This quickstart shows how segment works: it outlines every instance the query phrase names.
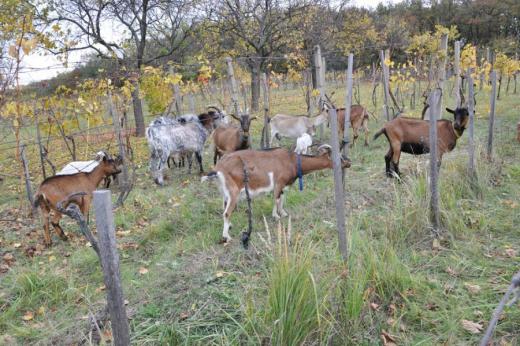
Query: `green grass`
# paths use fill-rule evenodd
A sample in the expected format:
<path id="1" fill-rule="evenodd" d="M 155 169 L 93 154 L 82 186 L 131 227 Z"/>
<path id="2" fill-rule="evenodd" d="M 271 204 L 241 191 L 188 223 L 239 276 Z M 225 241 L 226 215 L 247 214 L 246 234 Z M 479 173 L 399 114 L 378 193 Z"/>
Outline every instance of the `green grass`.
<path id="1" fill-rule="evenodd" d="M 366 148 L 359 144 L 351 150 L 352 167 L 347 171 L 346 202 L 350 258 L 347 264 L 341 262 L 337 249 L 332 172 L 318 172 L 305 177 L 303 193 L 294 186 L 286 193 L 286 206 L 291 215 L 292 243 L 285 246 L 280 231 L 288 228 L 288 219 L 283 220 L 282 228 L 271 218 L 272 196 L 255 199 L 253 203 L 254 230 L 250 250 L 244 251 L 239 244 L 240 234 L 247 224 L 244 202 L 232 216 L 232 243 L 226 246 L 219 244 L 222 227 L 222 201 L 215 185 L 200 183 L 199 177 L 179 170 L 168 172 L 165 188 L 153 185 L 147 169 L 147 151 L 145 139 L 131 138 L 138 169 L 136 187 L 123 207 L 115 211 L 124 293 L 128 303 L 132 343 L 140 345 L 316 344 L 351 345 L 381 344 L 382 330 L 396 336 L 398 345 L 476 344 L 481 335 L 474 335 L 462 329 L 462 318 L 485 325 L 516 269 L 519 260 L 517 246 L 520 239 L 520 154 L 515 132 L 520 106 L 516 95 L 505 95 L 497 104 L 495 160 L 491 163 L 484 159 L 487 125 L 487 90 L 478 94 L 476 128 L 478 181 L 471 180 L 467 173 L 467 132 L 459 141 L 455 150 L 444 157 L 440 176 L 443 231 L 437 249 L 428 221 L 427 157 L 418 158 L 405 155 L 401 157 L 402 182 L 384 178 L 384 158 L 387 142 L 382 137 Z M 64 229 L 74 237 L 67 244 L 54 236 L 55 246 L 33 257 L 25 256 L 26 249 L 42 242 L 41 222 L 24 217 L 28 204 L 19 202 L 24 191 L 16 178 L 6 178 L 0 198 L 0 219 L 21 219 L 17 221 L 0 221 L 0 256 L 7 252 L 13 254 L 15 261 L 8 272 L 0 275 L 0 344 L 67 344 L 92 342 L 92 332 L 87 315 L 101 311 L 105 297 L 99 264 L 91 248 L 86 247 L 74 224 L 64 219 Z M 514 345 L 520 343 L 520 308 L 514 306 L 506 310 L 495 334 L 495 340 Z M 272 112 L 303 113 L 305 109 L 301 89 L 272 91 Z M 1 152 L 1 169 L 16 175 L 12 152 Z M 41 181 L 36 153 L 28 150 L 33 182 Z M 254 147 L 258 146 L 261 127 L 257 122 L 252 129 Z M 361 100 L 368 105 L 370 92 L 368 84 L 361 87 Z M 370 119 L 369 128 L 373 134 L 383 123 Z M 344 100 L 344 88 L 338 85 L 334 99 Z M 209 146 L 204 156 L 205 167 L 210 168 L 211 150 Z M 25 321 L 21 318 L 29 311 L 34 313 L 34 320 Z M 468 285 L 479 286 L 478 293 L 470 292 Z M 139 274 L 139 268 L 147 268 L 147 274 Z M 420 109 L 410 112 L 417 117 Z"/>

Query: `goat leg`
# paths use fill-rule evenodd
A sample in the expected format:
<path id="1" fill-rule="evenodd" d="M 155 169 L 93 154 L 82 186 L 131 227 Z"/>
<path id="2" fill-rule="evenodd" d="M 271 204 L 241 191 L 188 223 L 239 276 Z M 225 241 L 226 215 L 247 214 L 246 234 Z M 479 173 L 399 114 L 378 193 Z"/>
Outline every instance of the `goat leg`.
<path id="1" fill-rule="evenodd" d="M 201 175 L 204 172 L 202 164 L 202 157 L 201 153 L 197 152 L 196 151 L 195 155 L 198 162 L 199 163 L 200 171 Z"/>
<path id="2" fill-rule="evenodd" d="M 55 212 L 54 217 L 53 215 L 51 223 L 56 233 L 63 241 L 67 241 L 68 239 L 60 225 L 59 222 L 62 216 L 62 214 L 58 212 Z"/>

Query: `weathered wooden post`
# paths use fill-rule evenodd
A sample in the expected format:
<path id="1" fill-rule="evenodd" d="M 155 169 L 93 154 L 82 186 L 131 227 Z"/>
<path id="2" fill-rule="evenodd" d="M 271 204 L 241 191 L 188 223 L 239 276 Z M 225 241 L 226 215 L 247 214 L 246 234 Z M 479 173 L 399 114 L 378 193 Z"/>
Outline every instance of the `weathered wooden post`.
<path id="1" fill-rule="evenodd" d="M 233 66 L 231 57 L 226 57 L 225 59 L 227 66 L 227 70 L 229 81 L 231 93 L 231 97 L 234 109 L 235 115 L 239 117 L 240 111 L 239 113 L 238 94 L 236 80 L 235 81 Z"/>
<path id="2" fill-rule="evenodd" d="M 180 88 L 178 83 L 174 83 L 176 84 L 173 84 L 173 89 L 175 101 L 175 108 L 177 116 L 182 114 L 182 99 L 180 91 Z M 174 74 L 174 70 L 173 66 L 169 66 L 169 74 L 173 76 Z"/>
<path id="3" fill-rule="evenodd" d="M 468 167 L 470 178 L 472 181 L 476 178 L 475 159 L 475 151 L 474 128 L 474 90 L 473 79 L 471 75 L 471 68 L 468 68 L 467 72 L 468 90 L 468 111 L 469 115 L 468 138 L 468 152 L 469 158 Z"/>
<path id="4" fill-rule="evenodd" d="M 269 120 L 269 109 L 270 111 L 269 102 L 269 90 L 268 86 L 266 73 L 265 72 L 261 74 L 261 82 L 263 95 L 264 113 L 264 122 L 262 136 L 262 140 L 261 147 L 264 149 L 270 147 L 270 143 L 269 124 L 268 126 Z"/>
<path id="5" fill-rule="evenodd" d="M 31 184 L 27 158 L 26 159 L 25 151 L 26 147 L 25 144 L 21 144 L 20 152 L 20 156 L 22 161 L 24 176 L 27 197 L 30 203 L 31 212 L 31 216 L 35 216 L 37 214 L 37 210 L 34 206 L 34 201 Z"/>
<path id="6" fill-rule="evenodd" d="M 119 346 L 130 346 L 129 327 L 124 302 L 122 286 L 120 281 L 119 258 L 116 244 L 115 229 L 112 211 L 111 194 L 109 190 L 98 190 L 93 192 L 93 201 L 96 218 L 96 223 L 98 235 L 98 243 L 105 285 L 107 289 L 107 304 L 109 309 L 114 345 Z"/>
<path id="7" fill-rule="evenodd" d="M 337 114 L 335 109 L 331 109 L 329 112 L 330 118 L 332 155 L 334 177 L 335 195 L 335 205 L 337 225 L 339 250 L 344 261 L 346 262 L 348 258 L 348 249 L 345 225 L 346 221 L 345 210 L 345 203 L 341 161 L 339 143 Z"/>
<path id="8" fill-rule="evenodd" d="M 455 104 L 456 102 L 455 108 L 461 107 L 461 97 L 460 93 L 461 87 L 461 82 L 460 59 L 460 41 L 455 41 L 454 48 L 454 63 L 455 85 L 454 90 Z"/>
<path id="9" fill-rule="evenodd" d="M 442 88 L 435 88 L 432 92 L 430 99 L 430 126 L 429 130 L 430 162 L 430 212 L 432 228 L 436 236 L 440 230 L 439 186 L 438 184 L 439 168 L 437 138 L 437 120 L 440 113 L 440 107 L 442 95 Z"/>
<path id="10" fill-rule="evenodd" d="M 443 97 L 445 89 L 446 72 L 446 68 L 448 57 L 448 50 L 447 52 L 448 44 L 448 34 L 443 34 L 440 41 L 441 59 L 439 71 L 438 76 L 438 80 L 439 86 L 442 91 L 440 98 L 437 119 L 441 119 L 441 111 L 443 108 Z"/>
<path id="11" fill-rule="evenodd" d="M 316 87 L 319 92 L 318 104 L 318 108 L 323 105 L 325 99 L 324 90 L 324 75 L 323 60 L 321 54 L 321 49 L 319 45 L 316 45 L 314 49 L 315 49 L 314 57 L 315 63 L 315 71 Z M 318 137 L 323 140 L 323 123 L 318 128 Z"/>
<path id="12" fill-rule="evenodd" d="M 383 86 L 384 102 L 384 115 L 387 121 L 390 121 L 390 114 L 388 105 L 390 97 L 389 94 L 389 72 L 388 67 L 385 62 L 385 54 L 384 50 L 380 50 L 380 58 L 382 70 L 382 82 Z"/>
<path id="13" fill-rule="evenodd" d="M 353 76 L 353 55 L 351 52 L 348 56 L 347 79 L 346 87 L 345 110 L 344 124 L 343 145 L 343 155 L 348 158 L 350 140 L 349 138 L 350 120 L 352 100 Z M 344 174 L 343 177 L 344 180 Z"/>
<path id="14" fill-rule="evenodd" d="M 120 178 L 118 176 L 118 180 L 121 191 L 120 195 L 116 204 L 118 206 L 122 205 L 128 193 L 129 188 L 129 184 L 128 177 L 129 179 L 128 171 L 125 146 L 124 139 L 122 135 L 121 128 L 122 123 L 120 118 L 115 110 L 112 98 L 112 94 L 110 89 L 108 89 L 108 102 L 109 112 L 111 116 L 113 121 L 114 131 L 115 131 L 118 143 L 119 155 L 121 158 L 123 163 Z"/>
<path id="15" fill-rule="evenodd" d="M 189 92 L 188 95 L 188 99 L 190 108 L 190 112 L 191 114 L 195 114 L 195 105 L 194 96 L 192 92 Z"/>
<path id="16" fill-rule="evenodd" d="M 45 155 L 43 147 L 41 140 L 41 134 L 39 126 L 39 113 L 35 106 L 34 111 L 36 122 L 36 132 L 39 151 L 40 160 L 43 178 L 46 179 L 46 172 L 44 159 Z"/>
<path id="17" fill-rule="evenodd" d="M 495 117 L 495 113 L 497 86 L 497 79 L 496 70 L 492 70 L 490 76 L 492 84 L 492 88 L 490 96 L 490 102 L 489 125 L 488 131 L 487 152 L 487 156 L 488 160 L 492 161 L 493 143 L 494 125 Z M 470 104 L 474 102 L 472 99 L 469 100 Z"/>

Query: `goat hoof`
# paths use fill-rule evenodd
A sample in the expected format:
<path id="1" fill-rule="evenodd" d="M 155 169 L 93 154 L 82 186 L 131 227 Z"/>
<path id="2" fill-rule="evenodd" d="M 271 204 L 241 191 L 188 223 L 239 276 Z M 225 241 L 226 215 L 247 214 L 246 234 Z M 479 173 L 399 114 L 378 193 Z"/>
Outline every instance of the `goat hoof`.
<path id="1" fill-rule="evenodd" d="M 64 235 L 60 235 L 60 239 L 64 241 L 68 241 L 68 239 L 69 239 L 67 235 L 63 234 Z"/>
<path id="2" fill-rule="evenodd" d="M 283 217 L 287 217 L 290 215 L 284 210 L 282 210 L 281 215 Z"/>
<path id="3" fill-rule="evenodd" d="M 231 242 L 232 238 L 230 237 L 222 237 L 220 241 L 219 240 L 219 244 L 229 244 L 227 243 Z"/>

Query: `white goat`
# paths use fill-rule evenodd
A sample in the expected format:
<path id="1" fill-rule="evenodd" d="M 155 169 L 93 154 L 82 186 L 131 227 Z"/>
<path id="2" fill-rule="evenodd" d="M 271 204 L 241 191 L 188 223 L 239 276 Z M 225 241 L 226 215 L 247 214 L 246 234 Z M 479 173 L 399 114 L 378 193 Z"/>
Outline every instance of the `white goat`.
<path id="1" fill-rule="evenodd" d="M 275 138 L 277 138 L 280 142 L 281 137 L 296 138 L 300 137 L 302 134 L 307 133 L 314 136 L 315 127 L 320 125 L 326 122 L 328 118 L 328 114 L 325 110 L 315 117 L 299 116 L 294 116 L 282 114 L 277 114 L 269 120 L 271 133 L 271 147 Z"/>
<path id="2" fill-rule="evenodd" d="M 307 133 L 305 133 L 301 135 L 301 136 L 297 138 L 295 152 L 298 154 L 308 154 L 308 150 L 309 148 L 312 144 L 312 137 Z"/>

